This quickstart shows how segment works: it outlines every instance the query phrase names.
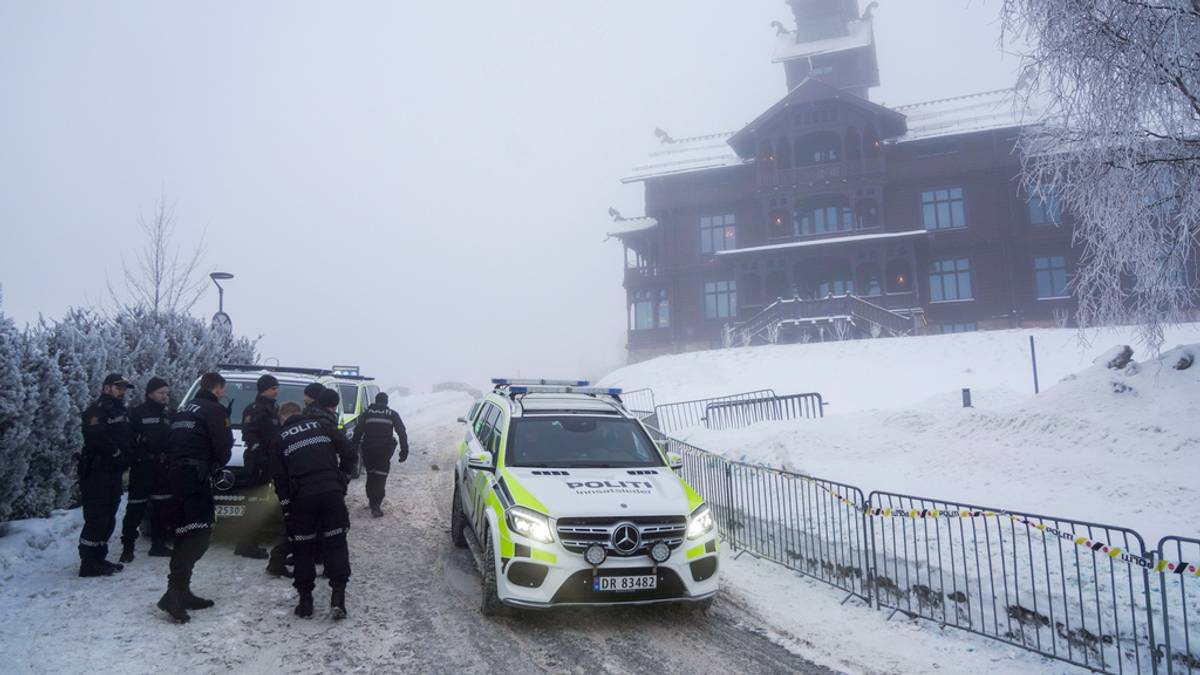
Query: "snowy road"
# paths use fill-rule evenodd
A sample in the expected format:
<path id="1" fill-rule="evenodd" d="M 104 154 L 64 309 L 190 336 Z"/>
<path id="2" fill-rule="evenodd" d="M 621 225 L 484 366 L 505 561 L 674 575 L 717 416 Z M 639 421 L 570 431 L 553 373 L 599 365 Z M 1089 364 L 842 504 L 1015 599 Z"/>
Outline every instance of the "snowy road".
<path id="1" fill-rule="evenodd" d="M 348 592 L 349 621 L 335 625 L 327 617 L 328 588 L 318 585 L 316 619 L 304 622 L 291 614 L 296 599 L 288 582 L 269 579 L 259 562 L 235 558 L 227 547 L 214 548 L 199 565 L 193 588 L 218 602 L 215 609 L 196 613 L 185 628 L 167 623 L 152 605 L 162 591 L 166 562 L 141 556 L 122 574 L 110 580 L 76 579 L 73 540 L 54 542 L 27 575 L 0 579 L 0 639 L 7 673 L 216 671 L 317 673 L 322 672 L 646 672 L 829 673 L 769 640 L 762 623 L 730 601 L 719 601 L 707 615 L 680 608 L 572 609 L 489 621 L 478 612 L 480 583 L 469 552 L 452 547 L 447 531 L 452 457 L 460 426 L 434 425 L 413 429 L 413 458 L 390 476 L 386 517 L 375 521 L 367 514 L 361 481 L 351 486 L 353 576 Z"/>

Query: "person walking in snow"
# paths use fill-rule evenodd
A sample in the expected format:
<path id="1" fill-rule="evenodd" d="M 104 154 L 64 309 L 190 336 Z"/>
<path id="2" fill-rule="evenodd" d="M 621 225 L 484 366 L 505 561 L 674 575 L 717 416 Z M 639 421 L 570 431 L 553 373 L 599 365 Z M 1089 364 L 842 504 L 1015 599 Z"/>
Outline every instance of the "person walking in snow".
<path id="1" fill-rule="evenodd" d="M 172 551 L 167 545 L 167 515 L 171 493 L 167 475 L 167 454 L 172 412 L 168 406 L 170 392 L 168 382 L 153 376 L 146 386 L 144 402 L 130 411 L 130 428 L 132 436 L 132 459 L 129 471 L 128 496 L 122 530 L 123 550 L 120 559 L 121 564 L 134 561 L 134 550 L 140 527 L 148 508 L 151 522 L 151 547 L 147 555 L 158 557 L 169 557 Z"/>
<path id="2" fill-rule="evenodd" d="M 84 445 L 79 458 L 78 473 L 84 522 L 79 541 L 80 577 L 109 576 L 123 569 L 123 565 L 107 562 L 108 542 L 115 529 L 122 488 L 122 474 L 129 462 L 130 446 L 130 426 L 124 400 L 126 390 L 133 386 L 119 374 L 110 374 L 104 380 L 100 397 L 82 412 L 82 431 Z"/>
<path id="3" fill-rule="evenodd" d="M 358 448 L 367 473 L 366 490 L 372 516 L 378 518 L 384 515 L 381 507 L 386 491 L 386 483 L 390 470 L 391 460 L 399 439 L 399 462 L 405 462 L 409 453 L 408 440 L 405 427 L 399 414 L 388 406 L 388 394 L 381 392 L 376 395 L 375 402 L 367 408 L 354 431 L 353 445 Z"/>
<path id="4" fill-rule="evenodd" d="M 215 502 L 212 490 L 212 475 L 229 462 L 234 441 L 227 409 L 219 401 L 224 395 L 226 381 L 220 374 L 209 372 L 200 377 L 200 390 L 193 400 L 183 406 L 174 417 L 169 437 L 170 455 L 169 473 L 173 496 L 173 508 L 177 518 L 175 545 L 171 557 L 167 591 L 156 605 L 178 623 L 185 623 L 191 619 L 186 610 L 210 609 L 215 602 L 193 595 L 190 585 L 195 564 L 202 558 L 210 543 L 215 514 Z"/>
<path id="5" fill-rule="evenodd" d="M 331 590 L 331 612 L 335 621 L 346 618 L 345 590 L 351 573 L 347 538 L 350 522 L 345 500 L 346 488 L 357 458 L 345 436 L 334 427 L 331 433 L 325 415 L 312 416 L 306 414 L 292 416 L 285 422 L 271 453 L 272 476 L 276 492 L 287 513 L 286 525 L 294 558 L 294 586 L 300 595 L 295 615 L 310 619 L 314 611 L 312 594 L 316 579 L 314 556 L 319 541 Z M 337 407 L 340 398 L 335 390 L 328 389 L 320 393 L 317 402 L 319 409 L 330 415 Z"/>

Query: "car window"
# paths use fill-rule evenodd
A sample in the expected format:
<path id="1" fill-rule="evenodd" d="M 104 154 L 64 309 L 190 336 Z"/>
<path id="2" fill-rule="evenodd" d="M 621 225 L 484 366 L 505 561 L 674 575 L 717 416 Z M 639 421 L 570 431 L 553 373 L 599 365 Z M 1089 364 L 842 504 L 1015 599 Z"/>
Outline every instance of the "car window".
<path id="1" fill-rule="evenodd" d="M 342 402 L 342 408 L 345 413 L 353 415 L 357 412 L 358 388 L 357 384 L 341 384 L 338 386 L 340 395 Z"/>
<path id="2" fill-rule="evenodd" d="M 236 429 L 240 429 L 244 418 L 245 408 L 255 401 L 257 397 L 257 389 L 256 380 L 236 380 L 231 378 L 227 381 L 224 399 L 220 403 L 231 411 L 231 426 Z M 291 401 L 299 403 L 303 400 L 303 391 L 304 385 L 291 383 L 281 383 L 276 401 L 278 405 Z M 198 390 L 198 386 L 189 391 L 183 402 L 190 402 Z"/>
<path id="3" fill-rule="evenodd" d="M 375 400 L 380 391 L 379 387 L 374 385 L 368 385 L 366 390 L 367 392 L 367 397 L 366 404 L 374 403 Z"/>
<path id="4" fill-rule="evenodd" d="M 492 453 L 494 458 L 498 456 L 504 429 L 503 415 L 499 408 L 494 408 L 497 414 L 496 418 L 492 421 L 493 429 L 489 441 L 488 450 Z"/>
<path id="5" fill-rule="evenodd" d="M 484 430 L 486 426 L 486 417 L 490 406 L 484 404 L 479 411 L 477 416 L 474 421 L 474 430 L 476 438 L 482 443 L 484 442 L 485 438 Z"/>
<path id="6" fill-rule="evenodd" d="M 473 424 L 474 424 L 477 415 L 481 406 L 480 402 L 472 405 L 469 413 L 465 418 Z"/>

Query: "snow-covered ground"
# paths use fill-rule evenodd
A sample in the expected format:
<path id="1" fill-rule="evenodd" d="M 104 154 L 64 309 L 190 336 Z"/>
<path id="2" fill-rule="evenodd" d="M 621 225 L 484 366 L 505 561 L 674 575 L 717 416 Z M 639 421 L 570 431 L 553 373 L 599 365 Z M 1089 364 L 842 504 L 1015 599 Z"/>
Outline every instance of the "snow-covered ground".
<path id="1" fill-rule="evenodd" d="M 1132 336 L 1120 331 L 1093 335 L 1090 346 L 1081 346 L 1075 331 L 1037 330 L 1035 334 L 1044 392 L 1033 396 L 1028 351 L 1029 330 L 710 351 L 661 358 L 619 370 L 602 380 L 606 386 L 653 387 L 659 403 L 772 387 L 780 394 L 818 391 L 832 402 L 825 419 L 762 423 L 741 430 L 713 431 L 699 428 L 680 433 L 685 440 L 736 459 L 777 466 L 858 486 L 865 491 L 883 490 L 1120 525 L 1140 531 L 1151 546 L 1164 534 L 1197 535 L 1191 513 L 1200 465 L 1200 365 L 1184 371 L 1172 370 L 1147 352 L 1134 355 L 1145 360 L 1129 372 L 1112 371 L 1091 363 L 1117 344 L 1127 344 Z M 1168 345 L 1200 342 L 1200 325 L 1192 324 L 1170 331 Z M 960 389 L 973 388 L 975 408 L 962 409 Z"/>

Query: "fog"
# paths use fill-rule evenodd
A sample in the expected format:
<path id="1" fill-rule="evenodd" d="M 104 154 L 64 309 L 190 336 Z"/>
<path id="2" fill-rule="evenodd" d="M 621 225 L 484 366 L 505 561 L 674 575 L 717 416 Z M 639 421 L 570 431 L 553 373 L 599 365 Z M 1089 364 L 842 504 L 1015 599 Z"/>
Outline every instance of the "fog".
<path id="1" fill-rule="evenodd" d="M 783 0 L 613 0 L 603 3 L 526 0 L 483 2 L 248 2 L 0 0 L 0 280 L 4 311 L 23 323 L 106 301 L 105 283 L 140 246 L 138 219 L 164 191 L 176 204 L 182 245 L 206 245 L 205 267 L 234 273 L 224 296 L 237 333 L 261 337 L 261 354 L 291 365 L 359 364 L 384 382 L 422 389 L 443 380 L 480 381 L 492 375 L 597 376 L 624 362 L 625 318 L 621 246 L 605 239 L 610 205 L 631 216 L 642 213 L 642 188 L 618 180 L 655 145 L 655 126 L 680 136 L 738 129 L 785 93 L 782 66 L 770 64 L 774 19 L 793 24 Z M 882 82 L 872 99 L 897 104 L 1012 86 L 1017 60 L 999 53 L 998 0 L 883 0 L 875 13 Z M 205 317 L 217 309 L 215 289 L 194 310 Z"/>

